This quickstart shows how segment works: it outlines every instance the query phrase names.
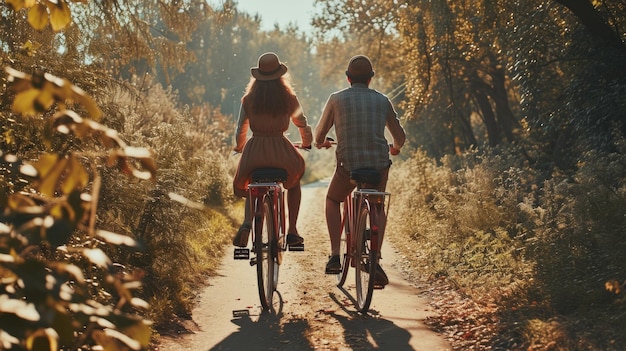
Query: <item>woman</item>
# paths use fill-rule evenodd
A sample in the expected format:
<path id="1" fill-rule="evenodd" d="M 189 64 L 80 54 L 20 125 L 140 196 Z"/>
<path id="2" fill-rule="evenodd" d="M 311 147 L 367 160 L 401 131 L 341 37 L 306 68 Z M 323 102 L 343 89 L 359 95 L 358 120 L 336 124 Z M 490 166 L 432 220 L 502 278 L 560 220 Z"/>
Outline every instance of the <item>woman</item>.
<path id="1" fill-rule="evenodd" d="M 237 126 L 235 152 L 243 152 L 233 182 L 235 196 L 246 197 L 244 221 L 233 240 L 234 246 L 246 247 L 251 227 L 251 215 L 247 187 L 250 181 L 251 172 L 255 169 L 272 167 L 286 169 L 289 178 L 283 185 L 287 192 L 288 221 L 287 236 L 287 244 L 294 245 L 303 243 L 303 238 L 299 235 L 296 224 L 301 200 L 300 180 L 305 170 L 304 160 L 298 151 L 284 135 L 288 128 L 291 120 L 299 129 L 303 147 L 310 147 L 312 140 L 312 134 L 299 102 L 292 88 L 286 65 L 281 63 L 276 53 L 268 52 L 258 58 L 258 66 L 251 68 L 251 78 L 242 100 Z M 252 130 L 252 137 L 247 140 L 248 129 Z"/>

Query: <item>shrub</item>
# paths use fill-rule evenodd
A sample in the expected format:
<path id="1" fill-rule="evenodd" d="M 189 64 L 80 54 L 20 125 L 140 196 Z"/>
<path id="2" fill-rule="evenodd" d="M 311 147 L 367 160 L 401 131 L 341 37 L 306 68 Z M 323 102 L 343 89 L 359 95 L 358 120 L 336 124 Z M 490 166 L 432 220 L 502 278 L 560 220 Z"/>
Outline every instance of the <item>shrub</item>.
<path id="1" fill-rule="evenodd" d="M 170 320 L 174 315 L 188 316 L 193 306 L 194 291 L 215 256 L 219 256 L 230 225 L 229 208 L 233 201 L 231 193 L 229 161 L 223 156 L 227 154 L 229 131 L 233 130 L 232 122 L 209 107 L 195 109 L 191 111 L 177 107 L 177 98 L 175 94 L 150 81 L 142 81 L 146 93 L 138 91 L 136 81 L 123 88 L 112 88 L 104 105 L 119 116 L 110 122 L 120 126 L 121 134 L 133 142 L 149 145 L 155 152 L 160 174 L 154 186 L 123 182 L 110 174 L 105 178 L 101 219 L 102 225 L 131 236 L 143 242 L 146 249 L 129 257 L 132 264 L 145 270 L 144 285 L 141 296 L 152 304 L 151 317 L 158 327 Z"/>

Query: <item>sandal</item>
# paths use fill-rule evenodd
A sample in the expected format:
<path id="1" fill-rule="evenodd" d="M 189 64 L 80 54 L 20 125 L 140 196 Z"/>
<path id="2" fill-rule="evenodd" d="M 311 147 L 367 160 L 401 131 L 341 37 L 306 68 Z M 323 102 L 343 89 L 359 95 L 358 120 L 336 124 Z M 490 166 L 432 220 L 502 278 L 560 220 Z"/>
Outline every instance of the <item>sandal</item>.
<path id="1" fill-rule="evenodd" d="M 304 242 L 304 238 L 298 234 L 287 234 L 287 244 L 290 245 L 298 245 L 303 243 Z"/>
<path id="2" fill-rule="evenodd" d="M 239 247 L 246 247 L 248 244 L 248 240 L 251 229 L 251 225 L 247 223 L 243 223 L 240 227 L 237 233 L 233 239 L 233 245 Z"/>
<path id="3" fill-rule="evenodd" d="M 329 257 L 329 261 L 327 262 L 325 270 L 325 274 L 337 274 L 341 273 L 341 269 L 342 267 L 339 255 L 334 255 Z"/>

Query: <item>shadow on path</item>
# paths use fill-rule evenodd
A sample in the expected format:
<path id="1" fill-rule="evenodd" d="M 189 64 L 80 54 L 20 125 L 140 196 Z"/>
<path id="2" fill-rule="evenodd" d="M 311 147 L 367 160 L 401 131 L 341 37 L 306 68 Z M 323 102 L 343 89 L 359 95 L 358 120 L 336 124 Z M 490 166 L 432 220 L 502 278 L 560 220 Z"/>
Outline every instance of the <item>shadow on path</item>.
<path id="1" fill-rule="evenodd" d="M 314 350 L 307 340 L 305 334 L 309 327 L 309 323 L 303 319 L 297 319 L 281 320 L 282 316 L 283 302 L 282 295 L 276 290 L 274 300 L 274 306 L 272 311 L 264 311 L 257 315 L 251 315 L 248 310 L 232 311 L 237 316 L 231 320 L 232 323 L 239 326 L 239 330 L 231 334 L 213 347 L 209 348 L 208 351 L 227 350 Z M 259 317 L 254 319 L 250 317 Z"/>
<path id="2" fill-rule="evenodd" d="M 366 315 L 353 310 L 347 309 L 345 304 L 334 293 L 330 293 L 330 298 L 348 315 L 346 316 L 334 313 L 330 315 L 334 318 L 343 326 L 345 343 L 353 350 L 375 350 L 379 349 L 384 350 L 404 351 L 415 350 L 409 343 L 411 335 L 408 331 L 398 326 L 389 320 L 379 317 L 377 311 L 371 309 Z M 355 300 L 353 296 L 343 288 L 339 288 L 354 306 Z"/>
<path id="3" fill-rule="evenodd" d="M 267 313 L 261 315 L 257 321 L 253 321 L 249 316 L 245 316 L 231 320 L 231 322 L 239 326 L 239 330 L 233 333 L 210 349 L 211 351 L 216 350 L 313 350 L 314 348 L 309 344 L 304 334 L 309 326 L 307 321 L 303 320 L 294 320 L 287 322 L 280 323 L 280 316 L 272 315 Z"/>

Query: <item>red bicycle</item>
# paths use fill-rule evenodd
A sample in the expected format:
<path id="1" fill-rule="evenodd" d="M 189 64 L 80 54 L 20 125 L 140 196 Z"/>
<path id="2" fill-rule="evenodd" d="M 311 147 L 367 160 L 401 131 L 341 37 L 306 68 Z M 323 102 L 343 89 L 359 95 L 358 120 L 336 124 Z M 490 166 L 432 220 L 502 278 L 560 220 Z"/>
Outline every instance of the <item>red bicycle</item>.
<path id="1" fill-rule="evenodd" d="M 382 289 L 385 285 L 376 285 L 374 279 L 380 258 L 380 254 L 386 223 L 391 193 L 374 190 L 374 185 L 379 184 L 381 176 L 380 172 L 374 169 L 360 169 L 351 172 L 350 177 L 356 184 L 355 190 L 347 196 L 343 203 L 342 232 L 340 248 L 341 270 L 337 277 L 337 286 L 342 287 L 345 282 L 350 267 L 355 268 L 356 288 L 356 308 L 363 313 L 367 312 L 371 303 L 374 289 Z"/>
<path id="2" fill-rule="evenodd" d="M 252 171 L 251 182 L 248 187 L 251 210 L 253 221 L 251 229 L 252 239 L 252 250 L 254 257 L 250 258 L 250 248 L 234 248 L 234 259 L 250 259 L 250 266 L 256 266 L 258 289 L 261 304 L 264 310 L 271 310 L 273 306 L 273 296 L 278 284 L 279 268 L 283 261 L 283 252 L 288 251 L 304 251 L 304 244 L 288 245 L 286 238 L 286 224 L 284 191 L 282 184 L 288 179 L 286 170 L 278 168 L 262 168 Z M 293 145 L 299 148 L 302 146 Z"/>

